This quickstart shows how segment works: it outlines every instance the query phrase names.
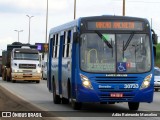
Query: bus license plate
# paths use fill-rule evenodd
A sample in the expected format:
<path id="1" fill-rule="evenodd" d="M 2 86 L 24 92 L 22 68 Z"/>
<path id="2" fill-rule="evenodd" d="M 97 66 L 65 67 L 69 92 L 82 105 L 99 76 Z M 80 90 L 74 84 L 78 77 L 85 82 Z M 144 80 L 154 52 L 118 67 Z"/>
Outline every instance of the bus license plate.
<path id="1" fill-rule="evenodd" d="M 110 97 L 114 97 L 119 98 L 123 97 L 123 93 L 110 93 Z"/>

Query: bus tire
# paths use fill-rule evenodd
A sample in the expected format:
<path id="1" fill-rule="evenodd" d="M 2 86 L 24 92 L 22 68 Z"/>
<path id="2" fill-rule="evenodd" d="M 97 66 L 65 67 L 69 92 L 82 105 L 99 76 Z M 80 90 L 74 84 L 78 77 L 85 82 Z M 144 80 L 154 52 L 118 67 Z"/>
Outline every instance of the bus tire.
<path id="1" fill-rule="evenodd" d="M 59 95 L 56 94 L 56 85 L 54 81 L 53 82 L 53 100 L 54 104 L 60 104 L 61 103 L 61 99 Z"/>
<path id="2" fill-rule="evenodd" d="M 139 102 L 128 102 L 128 106 L 130 110 L 138 110 L 139 106 Z"/>
<path id="3" fill-rule="evenodd" d="M 69 104 L 69 99 L 62 97 L 62 104 Z"/>
<path id="4" fill-rule="evenodd" d="M 71 93 L 70 88 L 70 82 L 68 78 L 67 89 L 68 98 L 66 98 L 62 97 L 62 104 L 69 104 L 70 100 L 70 91 Z"/>
<path id="5" fill-rule="evenodd" d="M 76 110 L 80 110 L 82 107 L 82 103 L 80 102 L 78 102 L 71 100 L 71 104 L 73 109 Z"/>

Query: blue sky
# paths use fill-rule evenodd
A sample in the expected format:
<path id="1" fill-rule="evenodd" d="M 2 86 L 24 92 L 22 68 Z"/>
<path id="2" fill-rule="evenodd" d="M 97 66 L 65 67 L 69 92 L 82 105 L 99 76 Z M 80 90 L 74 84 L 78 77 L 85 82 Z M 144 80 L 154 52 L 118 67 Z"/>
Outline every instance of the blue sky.
<path id="1" fill-rule="evenodd" d="M 13 30 L 24 30 L 19 35 L 20 42 L 27 43 L 28 41 L 28 32 L 29 34 L 28 23 L 29 19 L 26 15 L 34 16 L 31 20 L 31 33 L 30 40 L 32 45 L 36 42 L 45 42 L 45 36 L 46 14 L 46 4 L 47 0 L 0 0 L 0 56 L 2 50 L 6 49 L 7 44 L 11 44 L 13 42 L 18 40 L 18 33 Z M 124 0 L 98 0 L 100 1 L 94 0 L 77 0 L 77 7 L 76 18 L 86 16 L 109 15 L 122 15 L 122 1 Z M 159 37 L 160 35 L 160 19 L 159 15 L 160 11 L 160 1 L 158 0 L 126 0 L 126 16 L 131 16 L 147 18 L 150 22 L 152 19 L 153 30 L 154 28 Z M 72 20 L 73 20 L 73 14 L 74 0 L 48 0 L 49 4 L 48 28 L 48 33 L 51 28 Z"/>

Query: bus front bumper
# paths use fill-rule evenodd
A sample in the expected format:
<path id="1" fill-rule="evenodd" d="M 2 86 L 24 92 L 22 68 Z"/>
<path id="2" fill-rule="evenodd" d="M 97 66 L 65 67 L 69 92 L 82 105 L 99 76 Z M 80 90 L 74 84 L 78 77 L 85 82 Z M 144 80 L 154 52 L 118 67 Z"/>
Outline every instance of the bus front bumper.
<path id="1" fill-rule="evenodd" d="M 155 90 L 151 89 L 137 90 L 130 92 L 113 92 L 116 93 L 121 93 L 124 95 L 120 97 L 111 97 L 111 93 L 114 93 L 112 92 L 104 92 L 96 91 L 93 89 L 88 89 L 81 87 L 77 90 L 77 98 L 76 98 L 78 102 L 147 102 L 149 103 L 153 101 L 153 95 L 154 91 Z"/>

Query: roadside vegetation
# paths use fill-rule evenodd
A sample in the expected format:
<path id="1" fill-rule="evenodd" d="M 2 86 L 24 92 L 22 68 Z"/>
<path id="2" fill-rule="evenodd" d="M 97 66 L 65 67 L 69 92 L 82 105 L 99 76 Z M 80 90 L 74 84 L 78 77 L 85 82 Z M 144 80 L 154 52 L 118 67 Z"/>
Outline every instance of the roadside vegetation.
<path id="1" fill-rule="evenodd" d="M 156 66 L 160 67 L 160 43 L 156 45 L 156 55 L 155 66 Z"/>

